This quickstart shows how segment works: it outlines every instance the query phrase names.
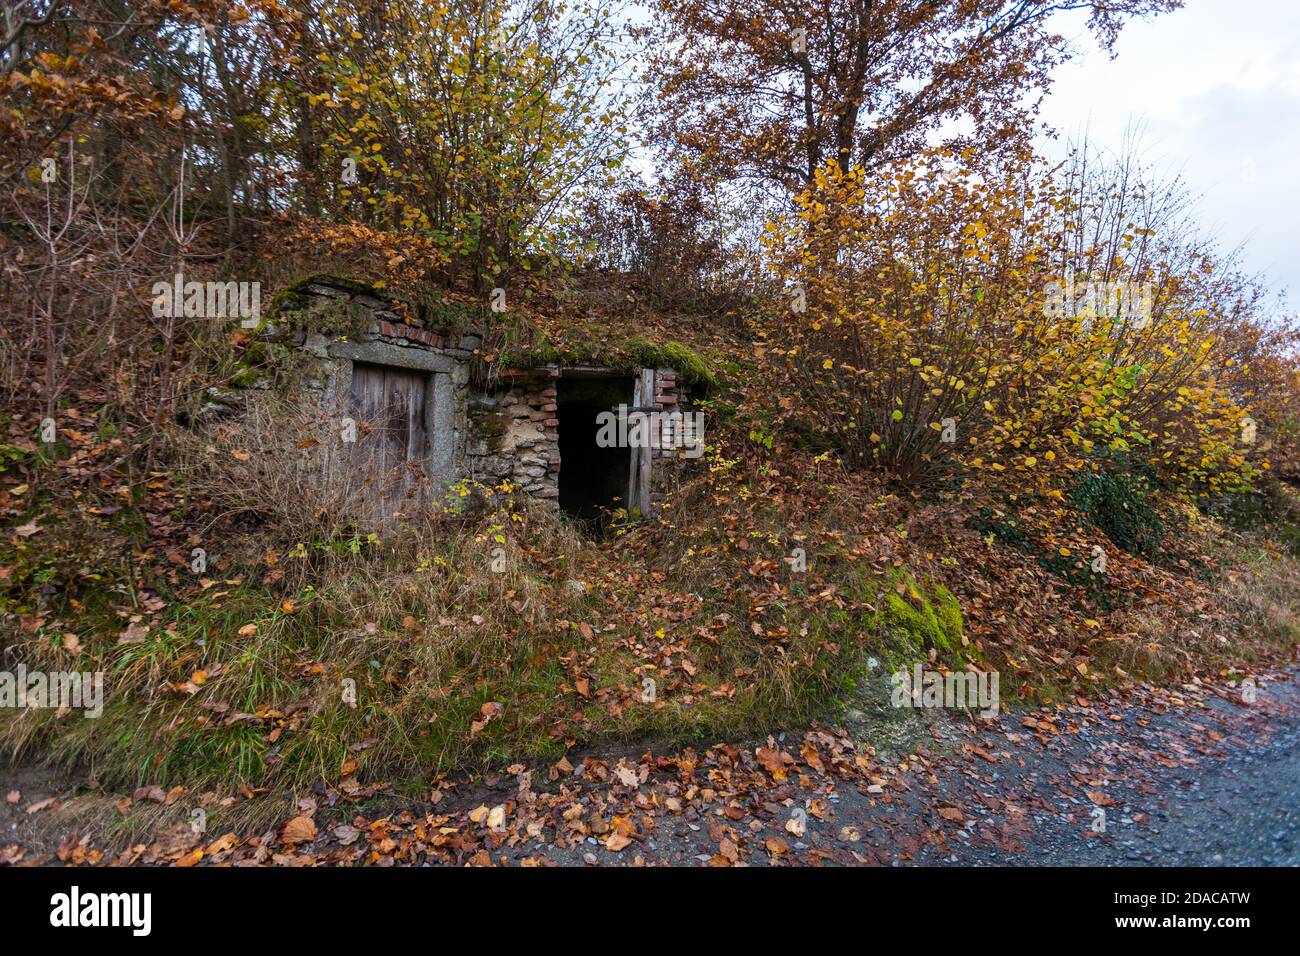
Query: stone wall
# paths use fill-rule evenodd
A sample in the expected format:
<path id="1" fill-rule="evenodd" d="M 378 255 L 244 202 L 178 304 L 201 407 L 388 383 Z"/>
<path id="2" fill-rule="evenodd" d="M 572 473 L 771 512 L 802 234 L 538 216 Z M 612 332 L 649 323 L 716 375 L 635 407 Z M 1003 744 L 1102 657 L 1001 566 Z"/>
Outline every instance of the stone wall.
<path id="1" fill-rule="evenodd" d="M 471 382 L 471 362 L 483 339 L 478 329 L 425 328 L 402 321 L 411 308 L 350 281 L 316 277 L 278 299 L 273 321 L 283 327 L 273 334 L 287 339 L 301 356 L 308 358 L 309 371 L 298 390 L 301 398 L 321 405 L 331 417 L 347 414 L 353 361 L 429 372 L 432 384 L 428 396 L 427 428 L 432 449 L 430 476 L 439 485 L 464 477 L 494 482 L 509 478 L 534 497 L 558 505 L 561 468 L 556 384 L 566 370 L 558 366 L 499 370 L 488 383 Z M 654 407 L 663 410 L 684 409 L 690 393 L 670 367 L 654 370 Z M 651 484 L 653 498 L 660 498 L 675 476 L 682 455 L 671 450 L 656 450 Z M 600 370 L 582 369 L 584 376 Z"/>
<path id="2" fill-rule="evenodd" d="M 509 371 L 501 375 L 499 387 L 470 389 L 467 409 L 470 438 L 466 448 L 465 472 L 470 478 L 511 479 L 534 497 L 549 501 L 558 500 L 560 461 L 555 383 L 561 373 L 559 368 L 550 367 L 529 371 Z"/>
<path id="3" fill-rule="evenodd" d="M 653 511 L 681 477 L 689 459 L 679 450 L 662 448 L 651 451 L 654 462 L 651 472 L 651 506 Z M 669 412 L 676 410 L 688 414 L 691 404 L 691 387 L 679 381 L 678 373 L 673 368 L 656 368 L 654 376 L 654 405 L 657 410 Z"/>

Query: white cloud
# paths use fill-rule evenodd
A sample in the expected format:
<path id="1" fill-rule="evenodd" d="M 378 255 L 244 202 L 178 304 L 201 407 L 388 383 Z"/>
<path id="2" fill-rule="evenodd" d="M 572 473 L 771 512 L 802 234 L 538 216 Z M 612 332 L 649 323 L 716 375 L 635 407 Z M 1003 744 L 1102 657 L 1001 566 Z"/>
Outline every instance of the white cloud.
<path id="1" fill-rule="evenodd" d="M 1062 22 L 1062 32 L 1077 39 L 1078 57 L 1057 72 L 1054 86 L 1044 105 L 1043 118 L 1068 138 L 1086 130 L 1093 143 L 1119 151 L 1130 129 L 1141 129 L 1139 145 L 1145 157 L 1182 176 L 1200 197 L 1199 218 L 1229 249 L 1246 242 L 1244 262 L 1250 269 L 1263 273 L 1274 288 L 1289 288 L 1291 305 L 1300 301 L 1300 119 L 1300 5 L 1293 0 L 1188 0 L 1187 8 L 1149 21 L 1128 23 L 1118 40 L 1116 60 L 1099 51 L 1076 16 Z M 1062 144 L 1048 144 L 1049 153 L 1059 154 Z"/>

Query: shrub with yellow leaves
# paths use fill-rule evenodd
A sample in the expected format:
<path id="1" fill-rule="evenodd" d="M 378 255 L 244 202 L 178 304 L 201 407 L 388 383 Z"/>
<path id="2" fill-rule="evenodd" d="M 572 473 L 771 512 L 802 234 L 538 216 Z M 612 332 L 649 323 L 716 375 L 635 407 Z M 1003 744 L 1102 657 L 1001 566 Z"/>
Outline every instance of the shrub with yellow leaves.
<path id="1" fill-rule="evenodd" d="M 788 413 L 796 417 L 808 408 L 851 464 L 878 467 L 903 482 L 918 483 L 957 471 L 1014 474 L 1044 485 L 1102 452 L 1138 454 L 1178 485 L 1231 490 L 1247 485 L 1259 468 L 1242 433 L 1248 410 L 1229 386 L 1233 358 L 1224 333 L 1242 319 L 1212 261 L 1202 256 L 1191 266 L 1141 236 L 1142 255 L 1133 255 L 1136 226 L 1114 223 L 1134 233 L 1102 250 L 1080 234 L 1103 235 L 1116 207 L 1100 204 L 1024 154 L 1013 169 L 940 150 L 895 166 L 884 176 L 825 164 L 811 187 L 796 197 L 794 214 L 768 223 L 764 238 L 767 262 L 789 291 L 789 303 L 770 328 L 789 389 L 806 397 Z"/>

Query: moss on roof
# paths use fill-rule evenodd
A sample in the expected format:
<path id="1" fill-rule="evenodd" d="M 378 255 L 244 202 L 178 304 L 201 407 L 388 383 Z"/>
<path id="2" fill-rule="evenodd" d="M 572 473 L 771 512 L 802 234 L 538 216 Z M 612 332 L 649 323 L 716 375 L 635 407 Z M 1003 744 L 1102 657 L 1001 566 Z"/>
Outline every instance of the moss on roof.
<path id="1" fill-rule="evenodd" d="M 486 306 L 467 297 L 420 295 L 409 295 L 383 287 L 375 280 L 367 280 L 347 275 L 320 272 L 307 275 L 292 282 L 274 296 L 268 314 L 273 321 L 277 315 L 296 313 L 295 318 L 302 318 L 305 304 L 302 300 L 309 287 L 316 285 L 344 292 L 351 296 L 365 296 L 379 301 L 410 323 L 433 331 L 460 331 L 481 326 L 488 311 Z"/>
<path id="2" fill-rule="evenodd" d="M 642 368 L 673 368 L 677 373 L 681 382 L 708 391 L 717 384 L 717 377 L 698 353 L 679 342 L 655 343 L 643 337 L 635 337 L 614 343 L 588 343 L 559 347 L 545 339 L 539 345 L 515 352 L 506 351 L 494 357 L 496 363 L 509 367 L 531 368 L 554 365 L 591 366 L 630 371 Z"/>
<path id="3" fill-rule="evenodd" d="M 719 372 L 733 363 L 724 359 L 709 363 L 697 348 L 679 341 L 688 323 L 662 316 L 598 313 L 584 296 L 557 297 L 525 286 L 505 314 L 494 314 L 486 302 L 462 293 L 425 293 L 413 296 L 383 287 L 382 283 L 348 275 L 321 272 L 303 276 L 275 294 L 267 318 L 282 316 L 294 326 L 306 325 L 325 333 L 356 334 L 369 319 L 367 309 L 351 300 L 340 300 L 332 307 L 308 309 L 304 296 L 309 286 L 318 285 L 383 302 L 407 322 L 434 331 L 481 331 L 485 340 L 479 356 L 497 368 L 532 368 L 554 365 L 585 365 L 632 371 L 639 368 L 673 368 L 682 383 L 708 392 L 717 385 Z"/>

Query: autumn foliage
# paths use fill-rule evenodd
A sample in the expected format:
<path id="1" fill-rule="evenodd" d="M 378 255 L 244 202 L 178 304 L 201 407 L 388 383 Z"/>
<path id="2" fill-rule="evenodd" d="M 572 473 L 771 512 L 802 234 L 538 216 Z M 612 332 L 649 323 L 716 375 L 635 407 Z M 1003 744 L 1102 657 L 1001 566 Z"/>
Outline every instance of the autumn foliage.
<path id="1" fill-rule="evenodd" d="M 1072 245 L 1070 232 L 1094 213 L 1061 189 L 1054 175 L 1027 162 L 1023 171 L 964 169 L 960 155 L 940 153 L 894 166 L 882 176 L 828 164 L 796 199 L 797 213 L 769 224 L 766 241 L 775 268 L 787 284 L 788 306 L 775 314 L 767 341 L 792 374 L 792 382 L 851 459 L 908 480 L 935 477 L 952 468 L 1018 474 L 1032 483 L 1050 484 L 1056 472 L 1079 469 L 1097 454 L 1131 454 L 1152 462 L 1178 487 L 1216 492 L 1246 487 L 1262 466 L 1251 461 L 1247 403 L 1230 389 L 1237 362 L 1229 329 L 1243 322 L 1215 284 L 1212 261 L 1183 272 L 1169 259 L 1133 256 L 1143 230 L 1124 223 L 1119 241 L 1104 250 L 1102 275 L 1086 268 L 1097 251 Z"/>
<path id="2" fill-rule="evenodd" d="M 938 667 L 999 669 L 1012 692 L 1036 703 L 1147 679 L 1189 680 L 1207 669 L 1232 673 L 1293 647 L 1300 623 L 1284 549 L 1299 550 L 1300 398 L 1295 317 L 1202 230 L 1176 182 L 1085 145 L 1059 166 L 1034 151 L 1035 104 L 1069 50 L 1052 16 L 1077 4 L 1026 0 L 838 1 L 664 0 L 638 13 L 580 0 L 392 0 L 11 0 L 0 52 L 0 515 L 0 658 L 112 671 L 121 683 L 103 721 L 71 732 L 56 713 L 0 719 L 0 742 L 11 753 L 93 761 L 119 782 L 304 787 L 340 773 L 359 800 L 392 781 L 564 751 L 596 740 L 728 738 L 836 719 L 863 704 L 880 661 L 924 656 Z M 296 355 L 272 313 L 279 292 L 324 271 L 417 304 L 392 320 L 418 322 L 422 311 L 474 324 L 473 387 L 526 365 L 689 366 L 709 449 L 646 522 L 615 522 L 595 541 L 507 483 L 456 481 L 443 500 L 381 534 L 347 512 L 355 488 L 313 494 L 297 454 L 325 440 L 283 408 L 234 420 L 245 387 L 300 410 L 289 368 Z M 264 322 L 156 314 L 149 289 L 176 276 L 263 284 Z M 1110 48 L 1127 19 L 1177 8 L 1176 0 L 1090 2 L 1091 33 Z M 1224 527 L 1247 505 L 1257 517 L 1244 540 Z M 351 707 L 336 691 L 350 679 L 364 699 Z M 194 548 L 219 556 L 196 572 Z M 483 561 L 499 547 L 504 573 Z"/>

